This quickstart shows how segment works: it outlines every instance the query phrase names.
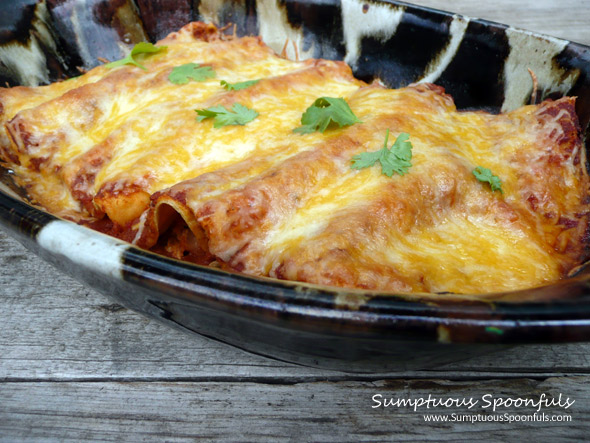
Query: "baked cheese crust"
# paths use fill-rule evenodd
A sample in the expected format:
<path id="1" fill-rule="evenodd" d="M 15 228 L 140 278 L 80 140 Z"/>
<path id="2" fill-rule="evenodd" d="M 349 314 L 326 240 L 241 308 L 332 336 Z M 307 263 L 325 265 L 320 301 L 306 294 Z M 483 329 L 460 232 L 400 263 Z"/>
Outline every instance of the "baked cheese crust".
<path id="1" fill-rule="evenodd" d="M 443 88 L 425 83 L 395 90 L 355 79 L 346 63 L 324 60 L 291 61 L 277 55 L 255 37 L 233 38 L 225 36 L 212 25 L 191 23 L 157 43 L 168 48 L 143 59 L 147 72 L 133 65 L 111 68 L 104 65 L 74 79 L 42 87 L 0 89 L 0 155 L 36 204 L 62 217 L 81 223 L 171 257 L 253 275 L 339 286 L 401 292 L 489 293 L 527 288 L 551 283 L 565 277 L 586 258 L 589 203 L 585 153 L 573 98 L 567 97 L 497 115 L 481 112 L 459 112 Z M 352 156 L 381 148 L 387 130 L 394 136 L 408 132 L 412 146 L 412 165 L 407 174 L 388 177 L 377 167 L 351 169 Z M 294 133 L 304 112 L 319 97 L 343 97 L 361 123 L 306 134 Z M 222 105 L 229 109 L 237 103 L 259 112 L 251 123 L 215 128 L 211 119 L 197 122 L 195 110 Z M 180 85 L 168 80 L 172 69 L 188 62 L 211 67 L 217 76 Z M 477 166 L 488 168 L 502 180 L 502 192 L 494 192 L 472 174 Z M 259 80 L 245 89 L 227 91 L 219 84 L 222 79 L 230 83 Z"/>

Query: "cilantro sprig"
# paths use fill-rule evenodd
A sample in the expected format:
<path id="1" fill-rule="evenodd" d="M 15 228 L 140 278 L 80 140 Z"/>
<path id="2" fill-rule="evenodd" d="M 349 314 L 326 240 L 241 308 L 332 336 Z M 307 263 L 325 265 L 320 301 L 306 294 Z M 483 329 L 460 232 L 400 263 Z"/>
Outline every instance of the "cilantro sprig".
<path id="1" fill-rule="evenodd" d="M 166 49 L 168 46 L 155 46 L 151 43 L 145 42 L 140 42 L 135 45 L 131 51 L 128 56 L 120 60 L 109 63 L 104 66 L 111 68 L 122 66 L 128 64 L 134 65 L 146 71 L 147 71 L 147 68 L 138 62 L 135 57 L 142 54 L 151 54 L 160 52 Z"/>
<path id="2" fill-rule="evenodd" d="M 236 91 L 241 90 L 247 88 L 256 84 L 260 81 L 258 78 L 257 80 L 253 80 L 234 83 L 230 83 L 224 80 L 220 80 L 220 85 L 229 91 Z"/>
<path id="3" fill-rule="evenodd" d="M 222 105 L 220 105 L 208 108 L 195 110 L 198 114 L 197 121 L 201 122 L 206 119 L 212 118 L 214 119 L 213 124 L 214 128 L 218 128 L 230 125 L 244 125 L 255 119 L 259 115 L 257 111 L 248 108 L 238 103 L 234 103 L 230 111 Z"/>
<path id="4" fill-rule="evenodd" d="M 372 166 L 378 161 L 381 165 L 382 173 L 391 178 L 394 172 L 400 175 L 406 174 L 411 166 L 412 152 L 413 147 L 409 139 L 409 133 L 400 133 L 391 148 L 387 148 L 389 133 L 389 128 L 386 133 L 383 149 L 372 152 L 366 152 L 356 155 L 352 158 L 353 163 L 351 166 L 352 169 L 362 169 Z"/>
<path id="5" fill-rule="evenodd" d="M 494 175 L 490 169 L 479 166 L 477 166 L 472 172 L 476 179 L 481 182 L 488 183 L 490 187 L 493 192 L 498 191 L 503 194 L 502 185 L 501 179 L 498 176 Z"/>
<path id="6" fill-rule="evenodd" d="M 335 124 L 339 127 L 348 126 L 357 123 L 362 123 L 355 115 L 347 103 L 343 98 L 319 97 L 303 114 L 301 120 L 302 126 L 293 130 L 293 132 L 304 134 L 317 131 L 323 133 L 331 124 Z"/>
<path id="7" fill-rule="evenodd" d="M 175 67 L 168 76 L 169 81 L 175 84 L 182 85 L 187 84 L 191 79 L 197 82 L 202 82 L 215 77 L 216 75 L 215 71 L 209 66 L 201 66 L 196 63 L 189 63 Z"/>

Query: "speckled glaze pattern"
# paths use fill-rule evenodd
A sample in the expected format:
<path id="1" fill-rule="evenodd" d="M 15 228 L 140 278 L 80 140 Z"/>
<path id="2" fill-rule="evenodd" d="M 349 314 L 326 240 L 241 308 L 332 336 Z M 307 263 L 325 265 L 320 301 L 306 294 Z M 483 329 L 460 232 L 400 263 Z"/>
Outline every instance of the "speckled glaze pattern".
<path id="1" fill-rule="evenodd" d="M 167 259 L 55 217 L 21 201 L 22 192 L 11 184 L 10 173 L 3 171 L 0 187 L 0 223 L 27 247 L 62 270 L 132 308 L 171 324 L 262 354 L 294 362 L 355 371 L 427 367 L 501 349 L 516 343 L 590 340 L 590 272 L 583 266 L 570 278 L 553 285 L 535 289 L 482 296 L 384 294 L 318 287 L 311 285 L 238 275 Z M 0 0 L 1 11 L 10 3 L 11 18 L 0 20 L 0 81 L 10 85 L 25 84 L 36 85 L 69 77 L 98 64 L 97 58 L 120 59 L 132 44 L 144 40 L 154 41 L 192 20 L 212 21 L 221 26 L 232 23 L 239 35 L 258 34 L 279 53 L 288 38 L 287 55 L 347 60 L 359 78 L 369 80 L 378 77 L 389 86 L 398 87 L 420 81 L 437 82 L 453 96 L 459 109 L 509 110 L 530 102 L 533 90 L 527 68 L 532 68 L 538 76 L 537 100 L 569 94 L 578 96 L 577 111 L 586 133 L 590 122 L 590 48 L 477 19 L 444 13 L 399 2 L 348 0 L 203 0 L 195 2 L 188 0 L 85 0 Z"/>

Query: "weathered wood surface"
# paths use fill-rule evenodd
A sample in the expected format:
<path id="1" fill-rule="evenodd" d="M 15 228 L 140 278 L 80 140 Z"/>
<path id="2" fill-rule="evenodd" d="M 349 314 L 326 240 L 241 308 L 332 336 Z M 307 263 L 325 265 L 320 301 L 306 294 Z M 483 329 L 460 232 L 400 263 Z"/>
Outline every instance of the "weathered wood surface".
<path id="1" fill-rule="evenodd" d="M 500 441 L 533 438 L 538 441 L 587 440 L 590 409 L 590 344 L 541 345 L 515 348 L 426 371 L 405 371 L 360 375 L 297 366 L 254 355 L 214 341 L 172 329 L 118 306 L 108 298 L 60 274 L 0 232 L 0 441 L 52 440 L 181 441 L 197 438 L 230 440 L 314 440 L 318 441 L 371 440 L 465 440 L 484 439 Z M 379 393 L 392 398 L 466 398 L 487 395 L 538 398 L 542 393 L 556 397 L 561 393 L 577 401 L 568 412 L 572 417 L 572 422 L 480 423 L 424 423 L 421 413 L 407 408 L 372 408 L 372 395 Z M 496 0 L 489 2 L 427 0 L 416 3 L 498 21 L 590 44 L 590 8 L 585 1 L 520 1 Z M 447 412 L 475 413 L 459 408 Z M 529 413 L 534 411 L 513 409 L 509 412 Z"/>
<path id="2" fill-rule="evenodd" d="M 1 327 L 0 332 L 0 441 L 61 439 L 80 440 L 189 440 L 194 437 L 260 441 L 266 439 L 296 440 L 304 433 L 306 439 L 322 441 L 388 440 L 396 436 L 408 441 L 474 439 L 484 430 L 489 439 L 501 441 L 529 432 L 556 440 L 566 437 L 579 440 L 585 436 L 590 410 L 589 344 L 548 345 L 523 347 L 430 370 L 357 375 L 292 365 L 253 355 L 214 341 L 175 330 L 116 305 L 111 300 L 62 275 L 23 249 L 20 245 L 0 234 Z M 424 423 L 422 415 L 407 408 L 373 408 L 372 396 L 378 393 L 391 398 L 450 397 L 479 398 L 488 393 L 510 397 L 535 398 L 543 393 L 557 397 L 560 393 L 577 401 L 571 411 L 572 423 Z M 448 412 L 473 414 L 459 407 Z"/>
<path id="3" fill-rule="evenodd" d="M 590 4 L 585 0 L 496 0 L 490 1 L 456 0 L 451 1 L 435 0 L 417 0 L 407 2 L 422 6 L 454 12 L 474 18 L 480 18 L 510 25 L 514 27 L 530 30 L 541 33 L 588 45 L 590 45 L 590 34 L 587 29 L 590 18 Z"/>
<path id="4" fill-rule="evenodd" d="M 359 376 L 289 364 L 251 354 L 212 340 L 173 329 L 119 306 L 108 298 L 55 271 L 53 267 L 28 253 L 22 246 L 0 231 L 0 283 L 2 290 L 2 328 L 0 332 L 0 380 L 8 381 L 122 380 L 230 380 L 234 379 L 270 382 L 277 380 L 288 382 L 312 381 L 328 377 L 334 380 L 355 379 Z M 523 346 L 430 370 L 367 375 L 362 378 L 377 379 L 384 377 L 423 378 L 437 377 L 456 380 L 486 377 L 511 378 L 524 376 L 538 378 L 555 376 L 565 372 L 578 375 L 590 374 L 590 344 L 572 344 Z M 14 276 L 15 263 L 19 263 L 21 276 Z"/>
<path id="5" fill-rule="evenodd" d="M 259 383 L 179 382 L 173 384 L 164 382 L 32 383 L 13 383 L 2 386 L 0 416 L 9 416 L 11 420 L 0 420 L 0 434 L 19 441 L 26 439 L 52 439 L 130 441 L 184 441 L 198 438 L 231 441 L 392 441 L 514 441 L 518 438 L 528 441 L 587 441 L 587 424 L 590 419 L 589 377 L 551 378 L 542 381 L 524 379 L 497 381 L 464 382 L 387 380 L 372 382 L 351 381 L 264 385 Z M 557 398 L 561 394 L 576 402 L 568 409 L 552 408 L 544 410 L 550 416 L 571 415 L 571 422 L 466 422 L 426 423 L 423 418 L 426 408 L 397 407 L 393 406 L 374 408 L 373 395 L 380 394 L 385 398 L 443 398 L 462 398 L 480 400 L 474 408 L 450 407 L 446 412 L 461 415 L 493 415 L 491 408 L 482 409 L 482 396 L 489 393 L 495 396 L 540 398 L 543 393 Z M 536 408 L 498 408 L 496 414 L 532 415 Z"/>

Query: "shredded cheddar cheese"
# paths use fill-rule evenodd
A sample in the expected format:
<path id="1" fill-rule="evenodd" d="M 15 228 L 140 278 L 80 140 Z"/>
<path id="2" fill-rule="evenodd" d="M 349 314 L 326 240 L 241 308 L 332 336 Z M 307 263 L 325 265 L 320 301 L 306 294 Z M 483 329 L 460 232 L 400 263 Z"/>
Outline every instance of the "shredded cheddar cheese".
<path id="1" fill-rule="evenodd" d="M 100 66 L 73 80 L 37 88 L 0 89 L 0 158 L 14 170 L 33 201 L 60 216 L 89 225 L 171 257 L 225 268 L 252 275 L 382 291 L 475 293 L 507 291 L 548 284 L 563 278 L 585 258 L 589 205 L 585 156 L 572 97 L 546 102 L 499 115 L 457 111 L 451 97 L 436 85 L 420 84 L 394 90 L 356 80 L 345 63 L 325 60 L 290 61 L 275 54 L 256 37 L 226 38 L 213 26 L 194 22 L 156 44 L 167 48 L 141 58 L 143 69 L 134 65 Z M 370 154 L 385 149 L 398 173 L 385 174 Z M 216 124 L 215 117 L 220 110 L 245 113 L 226 125 Z M 332 115 L 324 109 L 331 105 L 338 107 Z M 389 146 L 402 134 L 395 151 Z M 383 146 L 385 134 L 391 134 L 389 145 Z M 354 159 L 365 159 L 354 168 Z"/>

